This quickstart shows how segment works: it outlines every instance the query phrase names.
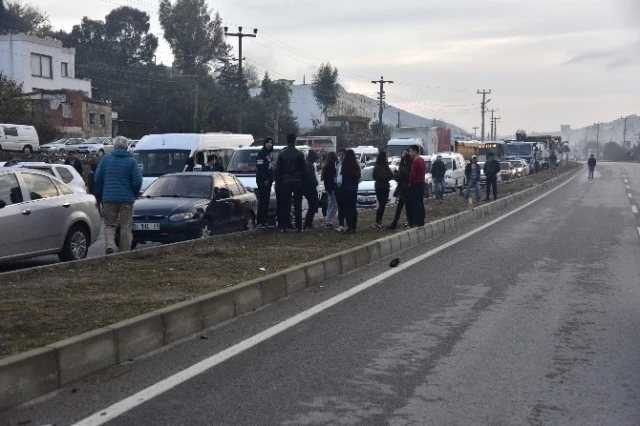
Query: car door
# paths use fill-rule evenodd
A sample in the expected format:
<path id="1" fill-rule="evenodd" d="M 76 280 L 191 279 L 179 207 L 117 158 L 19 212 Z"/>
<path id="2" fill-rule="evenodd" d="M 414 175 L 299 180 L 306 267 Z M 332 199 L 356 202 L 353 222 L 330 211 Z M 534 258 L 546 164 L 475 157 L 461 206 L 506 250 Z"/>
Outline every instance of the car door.
<path id="1" fill-rule="evenodd" d="M 215 203 L 215 208 L 213 214 L 213 232 L 217 234 L 230 232 L 233 215 L 233 201 L 231 198 L 229 189 L 223 175 L 216 175 L 214 179 Z"/>
<path id="2" fill-rule="evenodd" d="M 33 231 L 29 224 L 29 218 L 22 214 L 24 206 L 24 194 L 15 173 L 4 173 L 0 177 L 0 258 L 25 253 L 27 245 L 25 242 L 33 238 Z"/>
<path id="3" fill-rule="evenodd" d="M 20 150 L 19 140 L 18 135 L 18 129 L 14 126 L 3 126 L 3 130 L 4 136 L 0 143 L 3 149 L 10 150 Z"/>
<path id="4" fill-rule="evenodd" d="M 29 251 L 51 250 L 59 248 L 65 232 L 65 226 L 69 213 L 70 202 L 65 197 L 61 197 L 57 187 L 51 179 L 43 175 L 25 171 L 20 173 L 26 189 L 26 201 L 21 213 L 28 217 L 28 225 L 35 236 L 28 241 Z"/>
<path id="5" fill-rule="evenodd" d="M 226 175 L 224 178 L 230 193 L 230 200 L 232 204 L 231 210 L 232 208 L 230 227 L 233 230 L 238 230 L 242 228 L 242 223 L 244 218 L 242 205 L 244 192 L 244 187 L 238 184 L 238 182 L 234 176 L 230 175 Z"/>

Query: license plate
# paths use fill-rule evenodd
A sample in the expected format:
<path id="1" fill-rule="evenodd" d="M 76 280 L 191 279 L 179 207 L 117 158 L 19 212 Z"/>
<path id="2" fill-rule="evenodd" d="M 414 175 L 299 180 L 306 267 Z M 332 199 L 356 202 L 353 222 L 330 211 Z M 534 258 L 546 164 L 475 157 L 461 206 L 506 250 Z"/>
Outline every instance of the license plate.
<path id="1" fill-rule="evenodd" d="M 160 229 L 160 223 L 133 223 L 133 230 L 148 231 L 150 230 L 155 231 L 159 231 Z"/>
<path id="2" fill-rule="evenodd" d="M 374 202 L 376 201 L 375 197 L 358 197 L 357 201 L 361 203 L 367 203 Z"/>

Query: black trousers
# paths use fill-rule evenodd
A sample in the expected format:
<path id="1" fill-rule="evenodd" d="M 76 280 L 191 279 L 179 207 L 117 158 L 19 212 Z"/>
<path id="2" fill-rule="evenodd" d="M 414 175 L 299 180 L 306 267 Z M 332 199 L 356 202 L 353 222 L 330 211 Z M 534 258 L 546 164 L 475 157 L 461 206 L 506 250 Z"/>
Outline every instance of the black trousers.
<path id="1" fill-rule="evenodd" d="M 272 184 L 267 185 L 263 182 L 257 182 L 258 186 L 258 190 L 259 200 L 257 216 L 257 225 L 268 223 L 268 210 L 270 201 L 271 191 Z"/>
<path id="2" fill-rule="evenodd" d="M 309 228 L 313 226 L 313 221 L 318 209 L 319 202 L 317 189 L 315 188 L 308 188 L 304 190 L 304 198 L 306 198 L 308 203 L 308 208 L 304 224 L 305 228 Z"/>
<path id="3" fill-rule="evenodd" d="M 425 226 L 425 211 L 423 199 L 425 187 L 424 183 L 420 184 L 412 184 L 410 188 L 410 207 L 412 212 L 411 217 L 411 226 Z"/>
<path id="4" fill-rule="evenodd" d="M 403 209 L 405 209 L 406 213 L 407 222 L 411 227 L 412 223 L 412 219 L 411 221 L 412 214 L 409 200 L 403 198 L 399 198 L 396 208 L 394 219 L 391 225 L 392 227 L 396 227 L 401 216 Z"/>
<path id="5" fill-rule="evenodd" d="M 486 179 L 486 199 L 490 199 L 490 195 L 491 189 L 493 190 L 493 194 L 494 200 L 497 199 L 497 176 L 487 176 Z"/>
<path id="6" fill-rule="evenodd" d="M 378 208 L 376 214 L 376 223 L 381 223 L 383 218 L 387 203 L 388 203 L 390 190 L 389 188 L 378 188 L 374 191 L 376 192 L 376 196 L 378 203 Z"/>
<path id="7" fill-rule="evenodd" d="M 293 203 L 295 223 L 295 229 L 302 229 L 302 200 L 303 196 L 302 185 L 301 183 L 284 183 L 279 185 L 277 206 L 278 210 L 278 228 L 283 229 L 291 228 L 291 222 L 290 218 L 292 202 Z"/>
<path id="8" fill-rule="evenodd" d="M 338 221 L 340 227 L 344 227 L 345 223 L 346 213 L 345 194 L 345 190 L 337 186 L 335 191 L 336 197 L 338 208 Z M 357 202 L 357 195 L 356 200 Z"/>
<path id="9" fill-rule="evenodd" d="M 357 226 L 358 213 L 357 212 L 357 190 L 344 190 L 345 216 L 348 228 L 355 230 Z"/>

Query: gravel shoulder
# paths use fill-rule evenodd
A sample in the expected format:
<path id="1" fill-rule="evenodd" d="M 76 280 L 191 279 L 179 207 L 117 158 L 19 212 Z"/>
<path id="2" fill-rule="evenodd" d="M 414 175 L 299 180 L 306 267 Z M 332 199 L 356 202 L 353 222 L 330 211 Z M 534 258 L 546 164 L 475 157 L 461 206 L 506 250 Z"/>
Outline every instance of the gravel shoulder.
<path id="1" fill-rule="evenodd" d="M 281 234 L 274 231 L 262 231 L 195 241 L 181 252 L 131 260 L 111 260 L 106 256 L 103 267 L 74 265 L 53 271 L 42 271 L 41 275 L 19 278 L 11 274 L 0 278 L 0 358 L 26 351 L 204 294 L 225 288 L 366 243 L 390 234 L 395 231 L 373 229 L 375 211 L 360 211 L 358 223 L 358 234 L 344 235 L 323 228 L 302 234 Z M 441 203 L 431 198 L 425 201 L 428 222 L 465 211 L 469 206 L 459 195 L 449 195 Z M 547 171 L 499 185 L 498 194 L 503 197 L 534 186 L 579 166 L 569 165 L 555 172 Z M 389 207 L 384 215 L 388 224 L 395 211 L 395 207 Z"/>

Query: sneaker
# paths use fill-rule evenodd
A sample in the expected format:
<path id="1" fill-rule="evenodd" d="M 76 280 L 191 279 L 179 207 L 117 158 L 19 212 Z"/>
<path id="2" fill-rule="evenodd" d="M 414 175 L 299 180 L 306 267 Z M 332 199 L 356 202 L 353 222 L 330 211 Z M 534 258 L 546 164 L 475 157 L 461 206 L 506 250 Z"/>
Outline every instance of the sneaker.
<path id="1" fill-rule="evenodd" d="M 304 229 L 305 232 L 307 232 L 315 230 L 315 227 L 311 226 L 305 226 Z"/>
<path id="2" fill-rule="evenodd" d="M 112 248 L 107 248 L 106 251 L 106 255 L 109 255 L 114 253 L 114 249 Z"/>
<path id="3" fill-rule="evenodd" d="M 336 232 L 342 233 L 342 231 L 343 233 L 345 229 L 344 226 L 337 226 L 339 227 L 335 228 Z"/>
<path id="4" fill-rule="evenodd" d="M 299 233 L 303 233 L 303 229 L 302 228 L 298 228 L 293 232 Z"/>
<path id="5" fill-rule="evenodd" d="M 258 224 L 256 227 L 256 229 L 267 229 L 267 228 L 266 224 Z"/>
<path id="6" fill-rule="evenodd" d="M 334 229 L 334 228 L 333 224 L 329 223 L 327 223 L 326 225 L 325 223 L 325 228 L 328 229 Z"/>

